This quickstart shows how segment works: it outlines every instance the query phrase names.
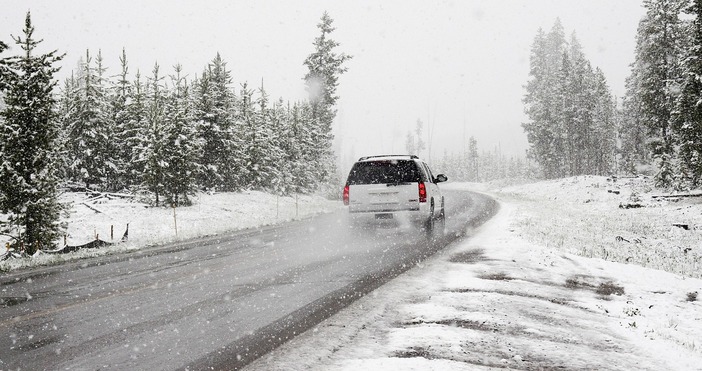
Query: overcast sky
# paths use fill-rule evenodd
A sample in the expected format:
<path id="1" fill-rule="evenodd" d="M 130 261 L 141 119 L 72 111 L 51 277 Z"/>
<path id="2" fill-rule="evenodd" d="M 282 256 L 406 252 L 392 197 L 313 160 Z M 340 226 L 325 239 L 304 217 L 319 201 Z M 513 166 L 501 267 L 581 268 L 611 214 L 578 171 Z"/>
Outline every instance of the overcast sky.
<path id="1" fill-rule="evenodd" d="M 67 53 L 59 78 L 67 77 L 88 48 L 95 54 L 100 48 L 111 75 L 118 73 L 118 56 L 125 47 L 131 71 L 148 75 L 156 61 L 166 73 L 178 62 L 190 76 L 200 73 L 218 51 L 227 62 L 237 89 L 243 81 L 257 87 L 262 83 L 272 98 L 293 101 L 305 99 L 303 61 L 312 50 L 313 39 L 318 35 L 317 23 L 325 9 L 334 20 L 335 31 L 331 36 L 342 44 L 337 50 L 354 56 L 340 82 L 336 133 L 341 142 L 340 156 L 346 163 L 361 155 L 383 153 L 404 153 L 406 132 L 414 129 L 418 119 L 433 127 L 432 158 L 437 159 L 445 152 L 461 152 L 466 138 L 474 135 L 481 150 L 490 150 L 499 146 L 506 155 L 521 155 L 528 146 L 520 124 L 525 120 L 521 101 L 528 76 L 530 47 L 539 28 L 549 31 L 559 16 L 568 36 L 574 30 L 593 65 L 603 70 L 615 95 L 622 96 L 634 50 L 636 27 L 644 12 L 640 0 L 588 0 L 376 1 L 173 1 L 61 1 L 3 0 L 0 16 L 0 40 L 11 43 L 10 34 L 20 35 L 26 11 L 31 11 L 37 37 L 44 39 L 43 47 Z"/>

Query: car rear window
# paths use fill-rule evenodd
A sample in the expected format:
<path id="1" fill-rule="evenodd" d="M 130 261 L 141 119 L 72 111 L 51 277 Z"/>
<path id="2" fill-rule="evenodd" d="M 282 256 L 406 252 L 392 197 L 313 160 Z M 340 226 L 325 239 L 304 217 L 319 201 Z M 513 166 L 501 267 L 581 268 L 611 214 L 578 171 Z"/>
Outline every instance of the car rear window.
<path id="1" fill-rule="evenodd" d="M 420 173 L 414 161 L 400 160 L 383 160 L 381 161 L 371 161 L 355 163 L 351 170 L 347 181 L 349 185 L 368 184 L 408 183 L 419 182 L 421 179 Z"/>

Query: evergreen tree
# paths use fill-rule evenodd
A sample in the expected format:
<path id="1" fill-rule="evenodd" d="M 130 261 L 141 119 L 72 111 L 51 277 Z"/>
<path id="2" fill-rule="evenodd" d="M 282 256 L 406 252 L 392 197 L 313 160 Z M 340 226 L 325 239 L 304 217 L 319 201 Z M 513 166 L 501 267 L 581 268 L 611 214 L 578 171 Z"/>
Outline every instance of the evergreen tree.
<path id="1" fill-rule="evenodd" d="M 168 94 L 165 104 L 164 122 L 164 129 L 165 143 L 163 149 L 163 191 L 167 204 L 177 206 L 192 204 L 189 198 L 196 191 L 196 172 L 199 146 L 197 142 L 195 129 L 188 98 L 188 86 L 185 78 L 181 76 L 182 69 L 181 65 L 175 65 L 175 75 L 171 76 L 172 89 Z"/>
<path id="2" fill-rule="evenodd" d="M 279 136 L 276 131 L 280 126 L 275 117 L 275 107 L 270 107 L 268 95 L 262 86 L 259 90 L 259 94 L 256 104 L 258 106 L 255 117 L 256 131 L 256 138 L 261 155 L 256 160 L 258 176 L 257 174 L 256 188 L 262 190 L 272 190 L 281 174 L 276 164 L 279 164 L 282 153 L 280 146 Z"/>
<path id="3" fill-rule="evenodd" d="M 154 205 L 161 205 L 161 197 L 164 193 L 165 173 L 168 165 L 165 152 L 166 148 L 165 111 L 165 93 L 163 85 L 163 76 L 159 75 L 160 66 L 156 63 L 152 71 L 152 76 L 147 83 L 149 87 L 146 97 L 146 129 L 141 142 L 138 148 L 140 161 L 143 165 L 143 172 L 141 175 L 142 186 L 154 195 Z"/>
<path id="4" fill-rule="evenodd" d="M 13 37 L 16 44 L 20 46 L 25 54 L 2 59 L 2 65 L 7 68 L 4 72 L 2 88 L 6 106 L 0 113 L 0 151 L 2 155 L 0 169 L 0 209 L 8 218 L 0 225 L 2 233 L 14 235 L 13 246 L 23 247 L 31 254 L 38 249 L 53 247 L 61 234 L 60 217 L 60 205 L 58 201 L 58 186 L 56 148 L 59 131 L 55 119 L 55 100 L 52 91 L 56 84 L 52 77 L 59 69 L 52 65 L 63 58 L 54 52 L 34 56 L 35 49 L 41 41 L 34 39 L 34 29 L 29 11 L 25 20 L 24 37 Z"/>
<path id="5" fill-rule="evenodd" d="M 72 125 L 77 119 L 77 109 L 79 105 L 79 86 L 77 81 L 72 73 L 70 78 L 66 79 L 59 95 L 57 114 L 57 120 L 60 128 L 59 135 L 59 145 L 57 149 L 60 153 L 59 158 L 59 178 L 65 180 L 72 179 L 71 174 L 71 150 L 70 129 Z"/>
<path id="6" fill-rule="evenodd" d="M 624 171 L 631 174 L 636 174 L 636 165 L 648 163 L 650 159 L 647 143 L 647 131 L 643 119 L 643 106 L 640 97 L 637 92 L 640 85 L 640 65 L 636 64 L 632 64 L 632 73 L 626 80 L 626 92 L 622 104 L 621 120 L 619 129 L 619 134 L 621 141 L 620 149 L 622 157 L 621 169 Z"/>
<path id="7" fill-rule="evenodd" d="M 247 84 L 243 83 L 241 89 L 238 109 L 239 115 L 238 119 L 241 126 L 243 163 L 245 164 L 245 172 L 246 176 L 242 179 L 245 187 L 253 189 L 259 189 L 263 186 L 266 175 L 266 171 L 265 166 L 268 147 L 267 143 L 270 139 L 271 134 L 265 127 L 265 113 L 264 115 L 266 97 L 264 97 L 258 102 L 263 106 L 257 109 L 253 90 L 249 89 Z"/>
<path id="8" fill-rule="evenodd" d="M 594 76 L 593 119 L 592 135 L 588 143 L 591 155 L 591 174 L 604 175 L 608 175 L 613 171 L 615 164 L 616 140 L 616 104 L 608 88 L 603 72 L 598 68 L 595 72 Z"/>
<path id="9" fill-rule="evenodd" d="M 680 157 L 682 168 L 682 175 L 690 181 L 692 187 L 700 187 L 702 183 L 702 60 L 702 0 L 694 0 L 684 11 L 694 17 L 686 32 L 691 38 L 690 47 L 684 60 L 682 73 L 683 79 L 678 100 L 675 121 L 675 126 L 679 134 L 680 150 Z"/>
<path id="10" fill-rule="evenodd" d="M 128 161 L 125 168 L 125 184 L 129 187 L 141 186 L 145 163 L 142 158 L 142 147 L 148 132 L 147 109 L 147 98 L 148 86 L 142 82 L 140 72 L 137 71 L 128 91 L 128 98 L 126 102 L 126 117 L 127 121 L 122 124 L 126 125 L 120 130 L 120 136 L 118 140 L 121 144 L 123 151 L 120 151 L 119 156 Z"/>
<path id="11" fill-rule="evenodd" d="M 680 46 L 682 38 L 681 22 L 678 16 L 685 0 L 645 0 L 644 5 L 648 10 L 639 25 L 635 53 L 635 70 L 638 75 L 634 82 L 638 84 L 634 90 L 640 101 L 640 118 L 647 129 L 652 156 L 661 170 L 656 177 L 658 185 L 669 186 L 673 181 L 671 176 L 674 172 L 670 170 L 673 166 L 670 162 L 675 158 L 675 142 L 671 118 L 678 87 Z"/>
<path id="12" fill-rule="evenodd" d="M 239 133 L 236 120 L 236 98 L 233 91 L 230 87 L 232 81 L 231 74 L 226 68 L 226 64 L 218 53 L 212 62 L 203 73 L 195 86 L 194 116 L 197 123 L 197 133 L 203 144 L 202 157 L 198 162 L 203 167 L 200 175 L 199 184 L 207 188 L 229 191 L 239 189 L 242 183 L 241 179 L 245 177 L 241 160 Z"/>
<path id="13" fill-rule="evenodd" d="M 103 146 L 99 152 L 102 163 L 102 172 L 103 176 L 102 185 L 103 189 L 110 191 L 115 191 L 121 189 L 121 174 L 123 170 L 120 166 L 119 160 L 117 155 L 118 149 L 117 125 L 115 122 L 116 115 L 115 108 L 112 104 L 112 95 L 111 91 L 115 89 L 110 86 L 110 81 L 105 75 L 106 69 L 103 64 L 103 60 L 101 50 L 99 50 L 96 59 L 97 84 L 96 88 L 100 91 L 99 95 L 101 98 L 99 101 L 101 114 L 104 118 L 104 127 L 101 129 L 104 131 Z"/>
<path id="14" fill-rule="evenodd" d="M 305 59 L 304 64 L 309 70 L 304 78 L 309 97 L 313 124 L 312 130 L 315 135 L 314 141 L 316 148 L 314 149 L 318 172 L 318 179 L 323 182 L 331 180 L 335 172 L 334 158 L 332 148 L 333 135 L 332 130 L 332 124 L 336 114 L 335 105 L 338 99 L 337 92 L 339 76 L 348 70 L 343 64 L 352 57 L 344 53 L 337 53 L 335 50 L 339 43 L 329 37 L 335 29 L 332 25 L 333 21 L 326 11 L 324 12 L 318 25 L 321 34 L 314 41 L 314 51 Z"/>
<path id="15" fill-rule="evenodd" d="M 314 190 L 319 182 L 315 168 L 318 161 L 313 149 L 315 145 L 313 133 L 308 129 L 313 121 L 310 105 L 307 103 L 295 103 L 288 114 L 290 139 L 287 143 L 287 156 L 292 162 L 292 168 L 290 172 L 292 178 L 290 182 L 291 186 L 290 192 L 301 193 L 306 193 Z"/>
<path id="16" fill-rule="evenodd" d="M 467 163 L 468 169 L 468 175 L 467 180 L 477 182 L 481 181 L 480 179 L 479 164 L 479 160 L 477 140 L 472 136 L 469 138 L 468 159 Z"/>
<path id="17" fill-rule="evenodd" d="M 411 131 L 408 131 L 406 137 L 405 144 L 405 148 L 408 154 L 416 154 L 417 150 L 415 141 L 414 136 Z"/>
<path id="18" fill-rule="evenodd" d="M 523 124 L 530 146 L 529 154 L 540 166 L 544 176 L 550 178 L 587 174 L 602 174 L 611 171 L 614 142 L 614 102 L 601 71 L 593 71 L 592 66 L 583 53 L 577 37 L 573 34 L 569 43 L 565 42 L 561 23 L 557 20 L 549 35 L 539 30 L 532 47 L 530 79 L 526 85 L 525 108 L 529 121 Z M 499 159 L 494 162 L 504 165 L 502 169 L 506 168 L 507 160 Z"/>
<path id="19" fill-rule="evenodd" d="M 426 149 L 426 145 L 423 139 L 422 140 L 423 132 L 423 122 L 419 119 L 418 119 L 415 126 L 416 144 L 415 148 L 418 156 L 422 151 Z"/>
<path id="20" fill-rule="evenodd" d="M 405 147 L 408 154 L 415 155 L 421 155 L 421 151 L 425 150 L 426 148 L 425 142 L 422 140 L 423 123 L 419 118 L 416 122 L 414 131 L 408 131 L 406 138 Z"/>
<path id="21" fill-rule="evenodd" d="M 116 179 L 112 185 L 111 189 L 117 189 L 130 186 L 135 183 L 134 179 L 129 174 L 130 164 L 133 158 L 133 147 L 134 137 L 138 132 L 138 128 L 132 126 L 134 122 L 131 117 L 129 109 L 130 96 L 132 95 L 132 85 L 128 78 L 128 64 L 125 49 L 119 58 L 120 64 L 120 72 L 117 76 L 117 80 L 111 87 L 109 96 L 110 110 L 110 121 L 113 125 L 112 156 L 114 159 Z"/>
<path id="22" fill-rule="evenodd" d="M 70 150 L 70 174 L 74 180 L 83 182 L 87 188 L 94 186 L 100 189 L 109 188 L 108 179 L 114 182 L 115 165 L 111 156 L 112 148 L 112 124 L 110 120 L 109 107 L 106 94 L 104 71 L 100 52 L 97 59 L 97 68 L 92 67 L 92 58 L 87 50 L 86 59 L 81 66 L 82 72 L 81 80 L 78 86 L 79 92 L 76 109 L 70 117 L 68 138 Z"/>
<path id="23" fill-rule="evenodd" d="M 291 189 L 290 182 L 292 179 L 292 167 L 296 166 L 296 159 L 290 157 L 290 151 L 296 144 L 290 140 L 292 135 L 290 121 L 288 114 L 289 107 L 286 108 L 281 97 L 273 106 L 270 110 L 270 126 L 272 131 L 275 153 L 271 156 L 272 160 L 271 165 L 275 172 L 275 176 L 271 181 L 269 189 L 276 194 L 281 195 L 289 194 Z M 290 159 L 290 162 L 285 160 Z"/>
<path id="24" fill-rule="evenodd" d="M 7 87 L 7 83 L 10 78 L 11 72 L 7 64 L 8 62 L 4 59 L 0 59 L 0 102 L 1 100 L 3 92 Z M 0 42 L 0 54 L 9 47 L 2 41 L 1 41 Z"/>
<path id="25" fill-rule="evenodd" d="M 589 61 L 588 61 L 575 34 L 573 32 L 569 47 L 569 54 L 573 72 L 569 83 L 569 92 L 572 97 L 573 106 L 570 110 L 573 115 L 572 120 L 572 129 L 568 141 L 572 152 L 566 152 L 567 161 L 570 165 L 569 175 L 594 174 L 599 174 L 595 167 L 595 159 L 600 156 L 596 144 L 604 139 L 596 136 L 594 117 L 596 106 L 595 75 Z M 608 93 L 605 81 L 604 93 Z"/>
<path id="26" fill-rule="evenodd" d="M 526 94 L 524 98 L 525 111 L 530 120 L 522 124 L 530 144 L 530 154 L 541 166 L 545 178 L 551 178 L 562 176 L 562 168 L 560 158 L 561 147 L 560 130 L 554 127 L 558 121 L 556 119 L 556 95 L 557 79 L 556 74 L 562 64 L 564 42 L 562 27 L 558 21 L 548 35 L 540 28 L 532 45 L 530 60 L 530 78 L 526 86 Z"/>
<path id="27" fill-rule="evenodd" d="M 550 155 L 557 159 L 557 166 L 556 170 L 559 177 L 569 176 L 576 173 L 576 164 L 572 161 L 581 154 L 577 152 L 577 136 L 580 124 L 578 115 L 577 90 L 575 81 L 579 78 L 573 68 L 572 61 L 568 53 L 564 51 L 562 54 L 561 68 L 557 71 L 555 84 L 556 92 L 555 98 L 557 105 L 554 110 L 553 121 L 547 130 L 551 130 L 551 136 L 556 139 Z"/>

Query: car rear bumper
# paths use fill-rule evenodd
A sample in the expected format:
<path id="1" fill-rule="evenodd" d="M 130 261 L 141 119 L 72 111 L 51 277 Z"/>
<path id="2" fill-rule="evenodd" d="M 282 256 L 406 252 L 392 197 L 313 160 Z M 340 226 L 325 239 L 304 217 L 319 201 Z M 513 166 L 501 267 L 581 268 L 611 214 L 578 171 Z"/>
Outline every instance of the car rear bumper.
<path id="1" fill-rule="evenodd" d="M 405 226 L 418 225 L 427 220 L 430 211 L 422 209 L 416 209 L 414 210 L 401 210 L 403 211 L 391 210 L 361 211 L 355 211 L 349 210 L 349 217 L 351 222 L 355 225 L 367 225 L 390 226 Z"/>

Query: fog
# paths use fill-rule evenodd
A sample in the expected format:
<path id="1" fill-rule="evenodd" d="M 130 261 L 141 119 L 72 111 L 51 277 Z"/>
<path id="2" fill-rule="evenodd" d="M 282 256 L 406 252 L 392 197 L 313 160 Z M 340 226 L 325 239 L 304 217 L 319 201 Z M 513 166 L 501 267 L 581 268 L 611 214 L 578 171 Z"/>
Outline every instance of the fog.
<path id="1" fill-rule="evenodd" d="M 31 10 L 37 38 L 44 39 L 43 48 L 66 52 L 58 78 L 67 78 L 89 48 L 94 55 L 101 49 L 110 76 L 118 73 L 118 55 L 125 47 L 132 76 L 138 70 L 147 76 L 157 61 L 165 73 L 178 62 L 192 79 L 219 52 L 231 70 L 235 88 L 245 81 L 254 88 L 263 85 L 272 98 L 293 101 L 305 99 L 303 60 L 312 50 L 312 43 L 318 32 L 316 25 L 326 9 L 337 27 L 331 36 L 341 44 L 336 50 L 354 56 L 347 64 L 348 72 L 340 78 L 338 112 L 336 121 L 337 153 L 343 168 L 361 155 L 384 153 L 404 153 L 406 132 L 414 129 L 418 120 L 423 121 L 425 137 L 432 130 L 431 153 L 426 150 L 418 154 L 430 160 L 439 158 L 446 152 L 462 151 L 466 139 L 474 135 L 481 150 L 499 149 L 506 155 L 523 156 L 527 143 L 520 124 L 525 120 L 521 101 L 528 76 L 530 47 L 538 29 L 549 30 L 559 17 L 568 36 L 575 31 L 591 64 L 603 70 L 614 95 L 621 97 L 633 57 L 637 24 L 644 12 L 640 1 L 580 1 L 546 0 L 528 1 L 505 0 L 424 2 L 420 1 L 364 1 L 342 2 L 316 1 L 289 2 L 267 1 L 145 1 L 129 4 L 117 2 L 70 1 L 4 1 L 0 24 L 0 40 L 11 43 L 10 34 L 21 34 L 26 11 Z"/>

